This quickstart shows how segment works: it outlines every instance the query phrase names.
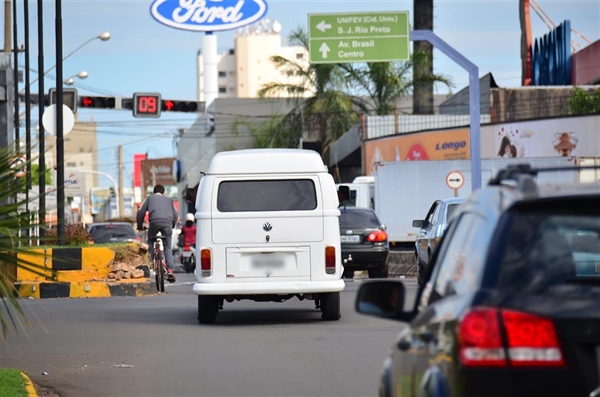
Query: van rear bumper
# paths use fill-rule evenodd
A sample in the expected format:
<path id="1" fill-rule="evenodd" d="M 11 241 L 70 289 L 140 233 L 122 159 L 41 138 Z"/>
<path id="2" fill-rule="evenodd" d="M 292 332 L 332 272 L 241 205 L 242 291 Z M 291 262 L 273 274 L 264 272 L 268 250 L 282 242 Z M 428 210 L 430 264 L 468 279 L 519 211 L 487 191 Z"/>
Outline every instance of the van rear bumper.
<path id="1" fill-rule="evenodd" d="M 340 292 L 345 289 L 345 283 L 343 279 L 330 281 L 293 281 L 261 283 L 250 283 L 228 284 L 222 283 L 195 283 L 193 287 L 194 294 L 199 295 L 220 295 L 265 294 L 292 294 Z"/>

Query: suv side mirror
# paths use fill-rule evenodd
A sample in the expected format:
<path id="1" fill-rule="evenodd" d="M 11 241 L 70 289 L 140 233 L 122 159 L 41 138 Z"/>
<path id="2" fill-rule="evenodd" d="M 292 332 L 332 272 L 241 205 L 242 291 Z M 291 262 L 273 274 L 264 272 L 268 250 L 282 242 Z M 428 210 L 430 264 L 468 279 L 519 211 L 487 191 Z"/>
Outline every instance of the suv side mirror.
<path id="1" fill-rule="evenodd" d="M 424 220 L 413 220 L 412 225 L 413 227 L 418 228 L 422 228 L 426 226 L 426 221 Z"/>
<path id="2" fill-rule="evenodd" d="M 404 284 L 400 281 L 394 280 L 374 280 L 361 283 L 357 296 L 355 304 L 356 311 L 360 313 L 387 319 L 393 319 L 403 321 L 409 321 L 412 316 L 412 312 L 404 312 L 405 292 Z"/>

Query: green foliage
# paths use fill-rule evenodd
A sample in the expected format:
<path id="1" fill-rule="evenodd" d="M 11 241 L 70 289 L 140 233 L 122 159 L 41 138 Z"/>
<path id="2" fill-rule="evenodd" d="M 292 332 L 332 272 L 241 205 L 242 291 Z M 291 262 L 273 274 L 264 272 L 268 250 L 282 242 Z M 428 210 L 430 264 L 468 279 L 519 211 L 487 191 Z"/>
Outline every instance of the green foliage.
<path id="1" fill-rule="evenodd" d="M 577 115 L 596 114 L 600 113 L 600 89 L 593 91 L 588 91 L 578 87 L 574 87 L 573 92 L 567 101 L 569 111 L 573 114 Z"/>
<path id="2" fill-rule="evenodd" d="M 26 390 L 26 385 L 24 377 L 21 375 L 21 371 L 14 369 L 0 368 L 0 397 L 28 397 L 28 394 Z"/>
<path id="3" fill-rule="evenodd" d="M 29 324 L 14 294 L 13 284 L 16 280 L 17 267 L 27 267 L 28 271 L 42 276 L 44 268 L 33 263 L 34 256 L 43 254 L 34 253 L 29 249 L 30 241 L 25 232 L 32 229 L 36 226 L 31 219 L 30 214 L 24 211 L 27 203 L 17 198 L 20 187 L 19 181 L 14 178 L 13 171 L 10 167 L 10 160 L 15 156 L 10 148 L 0 149 L 0 296 L 3 300 L 4 309 L 0 311 L 0 338 L 5 340 L 10 325 L 16 330 L 25 329 Z M 27 252 L 27 256 L 19 255 Z"/>
<path id="4" fill-rule="evenodd" d="M 294 104 L 293 109 L 286 116 L 275 116 L 259 123 L 251 123 L 246 120 L 239 120 L 234 127 L 234 133 L 243 125 L 254 137 L 256 147 L 298 147 L 299 140 L 306 132 L 310 136 L 314 136 L 320 145 L 322 157 L 327 160 L 330 145 L 357 124 L 359 120 L 358 112 L 381 115 L 391 114 L 398 99 L 411 93 L 414 85 L 426 82 L 441 83 L 449 87 L 454 86 L 447 76 L 436 74 L 426 74 L 414 80 L 412 73 L 413 65 L 426 62 L 428 57 L 420 52 L 407 62 L 355 64 L 308 64 L 276 55 L 270 59 L 283 76 L 297 76 L 293 82 L 271 82 L 263 85 L 259 92 L 261 98 L 286 95 Z M 289 37 L 289 45 L 304 47 L 308 52 L 309 46 L 308 34 L 304 28 L 300 27 L 293 30 Z"/>
<path id="5" fill-rule="evenodd" d="M 39 186 L 39 164 L 31 164 L 31 161 L 27 166 L 31 173 L 31 182 L 32 186 Z M 45 182 L 46 186 L 52 186 L 52 173 L 50 169 L 45 169 Z M 26 177 L 22 177 L 18 179 L 20 186 L 20 192 L 25 194 L 26 190 Z"/>
<path id="6" fill-rule="evenodd" d="M 81 224 L 70 224 L 65 226 L 65 244 L 68 245 L 80 246 L 89 243 L 92 239 L 86 228 Z M 54 245 L 58 243 L 57 238 L 57 228 L 53 228 L 53 229 L 46 231 L 46 244 Z"/>

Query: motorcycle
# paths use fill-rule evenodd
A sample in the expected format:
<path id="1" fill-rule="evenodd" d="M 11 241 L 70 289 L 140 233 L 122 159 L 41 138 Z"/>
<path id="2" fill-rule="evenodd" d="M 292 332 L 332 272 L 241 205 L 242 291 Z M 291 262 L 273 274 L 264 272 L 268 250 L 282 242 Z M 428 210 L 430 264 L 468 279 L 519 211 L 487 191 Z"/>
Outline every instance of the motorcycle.
<path id="1" fill-rule="evenodd" d="M 195 261 L 195 247 L 188 245 L 184 245 L 181 254 L 181 262 L 184 267 L 186 273 L 191 273 L 195 271 L 196 264 Z"/>

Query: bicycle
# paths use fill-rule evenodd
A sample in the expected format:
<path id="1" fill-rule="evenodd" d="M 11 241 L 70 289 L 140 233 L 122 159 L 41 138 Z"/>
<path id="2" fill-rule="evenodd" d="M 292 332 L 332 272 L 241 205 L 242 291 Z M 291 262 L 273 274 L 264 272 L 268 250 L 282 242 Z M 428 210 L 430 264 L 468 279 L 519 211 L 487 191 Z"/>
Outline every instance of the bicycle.
<path id="1" fill-rule="evenodd" d="M 155 275 L 157 289 L 160 293 L 165 291 L 164 283 L 166 272 L 166 263 L 163 252 L 163 245 L 160 231 L 154 238 L 154 246 L 153 251 L 154 253 L 153 268 Z"/>

